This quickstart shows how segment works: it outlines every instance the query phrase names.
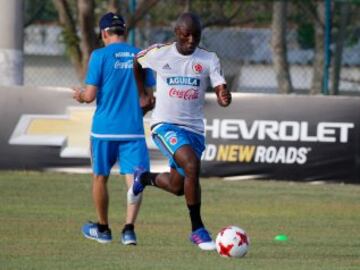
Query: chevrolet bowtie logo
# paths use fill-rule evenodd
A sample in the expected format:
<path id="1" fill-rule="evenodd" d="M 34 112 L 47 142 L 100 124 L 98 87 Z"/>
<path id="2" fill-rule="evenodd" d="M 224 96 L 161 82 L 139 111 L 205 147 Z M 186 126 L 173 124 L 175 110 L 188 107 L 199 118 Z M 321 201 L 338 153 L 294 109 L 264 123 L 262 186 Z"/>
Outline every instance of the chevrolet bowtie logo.
<path id="1" fill-rule="evenodd" d="M 61 147 L 60 156 L 66 158 L 86 158 L 90 156 L 89 138 L 93 112 L 94 114 L 95 107 L 68 107 L 66 115 L 36 114 L 32 114 L 22 115 L 16 127 L 9 140 L 9 144 L 20 145 L 32 145 L 55 146 Z M 148 121 L 144 121 L 147 141 L 149 148 L 155 148 L 150 139 L 150 134 L 148 126 Z"/>
<path id="2" fill-rule="evenodd" d="M 64 115 L 34 114 L 22 115 L 9 141 L 10 144 L 25 145 L 61 146 L 60 157 L 71 157 L 82 158 L 90 156 L 89 149 L 89 138 L 92 116 L 94 111 L 94 107 L 90 107 L 86 108 L 82 107 L 69 107 L 67 110 L 68 113 Z"/>

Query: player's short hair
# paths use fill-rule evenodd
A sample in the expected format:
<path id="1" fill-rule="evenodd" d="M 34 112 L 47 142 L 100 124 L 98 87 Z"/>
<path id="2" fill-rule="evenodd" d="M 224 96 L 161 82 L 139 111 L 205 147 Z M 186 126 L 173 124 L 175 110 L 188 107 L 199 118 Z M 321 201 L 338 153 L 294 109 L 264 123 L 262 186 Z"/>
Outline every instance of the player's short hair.
<path id="1" fill-rule="evenodd" d="M 99 22 L 100 36 L 101 38 L 101 31 L 103 30 L 107 32 L 111 35 L 115 34 L 118 35 L 124 35 L 126 30 L 126 26 L 124 18 L 119 14 L 114 14 L 116 13 L 109 12 L 102 16 Z"/>
<path id="2" fill-rule="evenodd" d="M 116 27 L 117 26 L 113 27 L 110 27 L 106 29 L 103 29 L 111 35 L 116 35 L 120 36 L 125 34 L 125 29 L 121 27 Z"/>

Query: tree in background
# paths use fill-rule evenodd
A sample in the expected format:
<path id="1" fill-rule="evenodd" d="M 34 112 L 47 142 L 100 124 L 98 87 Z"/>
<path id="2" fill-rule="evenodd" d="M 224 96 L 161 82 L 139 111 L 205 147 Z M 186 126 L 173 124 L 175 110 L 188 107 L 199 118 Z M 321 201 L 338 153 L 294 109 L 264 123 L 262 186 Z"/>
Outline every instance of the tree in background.
<path id="1" fill-rule="evenodd" d="M 82 81 L 86 73 L 87 64 L 92 51 L 99 46 L 100 41 L 96 32 L 97 24 L 96 16 L 102 14 L 95 14 L 96 10 L 101 9 L 101 5 L 105 1 L 85 0 L 78 0 L 74 1 L 62 0 L 53 0 L 53 3 L 58 14 L 59 23 L 63 29 L 63 39 L 71 61 L 74 66 L 79 78 Z M 129 11 L 128 1 L 120 1 L 110 0 L 106 2 L 106 8 L 102 12 L 110 11 L 115 12 L 119 12 L 123 11 L 124 17 L 126 17 L 128 30 L 131 30 L 144 16 L 150 9 L 156 5 L 159 0 L 146 0 L 138 1 L 136 10 L 132 15 Z"/>
<path id="2" fill-rule="evenodd" d="M 197 13 L 200 17 L 204 28 L 212 26 L 231 26 L 238 25 L 241 13 L 242 10 L 255 1 L 245 1 L 247 2 L 228 0 L 161 0 L 156 7 L 156 9 L 152 9 L 149 13 L 153 25 L 160 26 L 171 26 L 172 22 L 175 21 L 182 12 L 189 12 L 189 11 Z"/>
<path id="3" fill-rule="evenodd" d="M 287 58 L 286 33 L 287 35 L 287 4 L 286 0 L 282 0 L 280 1 L 274 1 L 273 6 L 272 33 L 272 37 L 271 41 L 273 62 L 279 89 L 278 88 L 278 92 L 282 94 L 288 94 L 293 92 L 293 90 Z"/>
<path id="4" fill-rule="evenodd" d="M 344 43 L 346 39 L 346 34 L 348 25 L 351 17 L 350 6 L 349 2 L 339 2 L 336 7 L 340 9 L 340 14 L 338 30 L 337 32 L 335 45 L 334 56 L 333 67 L 331 77 L 331 81 L 332 81 L 330 94 L 335 95 L 339 94 L 340 75 L 342 64 L 342 58 Z"/>
<path id="5" fill-rule="evenodd" d="M 310 9 L 308 12 L 312 12 L 313 16 L 313 19 L 315 27 L 315 47 L 313 69 L 313 76 L 312 85 L 310 89 L 310 94 L 314 95 L 315 94 L 321 94 L 324 74 L 324 63 L 325 59 L 324 56 L 325 40 L 324 42 L 325 36 L 325 5 L 324 1 L 320 1 L 316 3 L 316 7 Z M 310 5 L 306 7 L 309 8 Z"/>
<path id="6" fill-rule="evenodd" d="M 309 92 L 312 95 L 321 94 L 324 74 L 324 62 L 325 60 L 324 55 L 324 51 L 325 25 L 325 6 L 324 1 L 317 1 L 305 0 L 301 2 L 295 2 L 300 9 L 305 14 L 311 18 L 311 21 L 314 28 L 314 46 L 313 69 L 313 74 L 312 83 Z"/>
<path id="7" fill-rule="evenodd" d="M 154 42 L 158 42 L 157 36 L 161 42 L 172 40 L 172 25 L 181 12 L 188 11 L 194 11 L 201 17 L 204 28 L 214 28 L 218 27 L 217 31 L 227 27 L 233 27 L 234 34 L 238 29 L 250 29 L 255 39 L 268 30 L 272 29 L 271 43 L 273 66 L 277 77 L 279 93 L 291 93 L 294 89 L 291 80 L 287 55 L 287 49 L 293 54 L 294 49 L 307 50 L 307 58 L 300 60 L 299 65 L 313 65 L 309 94 L 321 94 L 324 73 L 324 22 L 325 18 L 324 5 L 324 0 L 319 1 L 305 0 L 299 1 L 295 0 L 291 1 L 279 0 L 272 1 L 258 0 L 235 1 L 231 0 L 137 0 L 137 7 L 135 12 L 130 11 L 129 0 L 54 0 L 50 1 L 34 0 L 26 0 L 27 8 L 26 26 L 34 22 L 41 23 L 53 23 L 57 16 L 63 30 L 62 41 L 65 45 L 67 53 L 81 81 L 86 71 L 86 65 L 91 51 L 99 46 L 99 41 L 96 33 L 98 18 L 107 11 L 119 11 L 125 17 L 130 30 L 136 26 L 138 40 L 144 42 L 143 46 L 147 46 Z M 336 38 L 336 47 L 332 47 L 334 51 L 334 59 L 332 72 L 332 94 L 337 94 L 340 80 L 352 83 L 358 83 L 357 78 L 340 76 L 342 66 L 341 62 L 343 46 L 349 46 L 351 39 L 354 45 L 358 42 L 359 16 L 345 15 L 349 13 L 357 14 L 359 9 L 358 0 L 347 1 L 351 7 L 343 1 L 334 1 L 333 26 L 337 21 L 340 29 L 332 28 Z M 231 57 L 222 61 L 228 61 L 227 70 L 228 83 L 234 82 L 234 89 L 236 89 L 241 68 L 244 64 L 267 64 L 272 60 L 267 58 L 253 63 L 246 58 L 254 50 L 249 42 L 248 48 L 241 46 L 242 40 L 235 40 L 239 45 L 233 49 L 250 50 L 248 55 L 242 51 L 244 58 L 238 58 L 237 63 Z M 291 37 L 295 30 L 298 38 L 297 43 Z M 344 8 L 341 16 L 336 14 L 341 10 L 336 6 Z M 345 28 L 348 34 L 346 44 L 344 34 Z M 203 41 L 205 46 L 210 45 Z M 232 41 L 223 41 L 227 44 Z"/>
<path id="8" fill-rule="evenodd" d="M 78 0 L 74 1 L 62 0 L 52 0 L 58 15 L 59 22 L 63 30 L 63 40 L 67 49 L 67 52 L 74 67 L 80 79 L 83 80 L 86 73 L 87 64 L 90 55 L 93 50 L 99 46 L 99 40 L 97 37 L 95 29 L 97 28 L 96 19 L 100 14 L 95 14 L 95 11 L 101 9 L 103 13 L 107 11 L 118 12 L 122 14 L 126 19 L 127 25 L 129 31 L 139 24 L 144 17 L 161 1 L 159 0 L 138 0 L 135 12 L 130 12 L 129 0 L 108 0 L 104 9 L 103 5 L 104 1 L 86 0 Z M 240 11 L 241 7 L 240 3 L 232 3 L 232 1 L 195 1 L 181 0 L 178 5 L 170 7 L 168 2 L 162 1 L 165 6 L 162 13 L 157 15 L 166 21 L 167 26 L 171 25 L 171 22 L 175 20 L 182 11 L 191 11 L 193 7 L 201 11 L 199 15 L 204 17 L 204 27 L 209 27 L 215 25 L 231 25 Z"/>

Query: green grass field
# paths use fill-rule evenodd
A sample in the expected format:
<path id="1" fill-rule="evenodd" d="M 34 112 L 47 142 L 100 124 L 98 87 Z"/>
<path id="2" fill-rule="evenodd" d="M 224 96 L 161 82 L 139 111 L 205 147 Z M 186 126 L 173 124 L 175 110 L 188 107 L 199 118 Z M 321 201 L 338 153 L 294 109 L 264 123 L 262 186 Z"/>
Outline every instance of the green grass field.
<path id="1" fill-rule="evenodd" d="M 222 258 L 215 252 L 203 252 L 189 242 L 188 237 L 190 226 L 183 197 L 177 197 L 151 187 L 146 189 L 142 208 L 136 228 L 139 242 L 138 246 L 125 247 L 118 242 L 124 217 L 125 201 L 125 183 L 121 177 L 113 176 L 109 184 L 111 197 L 110 219 L 114 240 L 111 244 L 104 245 L 83 238 L 79 229 L 85 221 L 96 218 L 90 194 L 91 185 L 90 176 L 54 173 L 20 172 L 6 172 L 0 172 L 0 269 L 7 270 L 34 269 L 38 270 L 57 269 L 134 269 L 167 269 L 242 269 L 246 270 L 259 269 L 273 270 L 300 269 L 308 270 L 325 269 L 360 269 L 360 186 L 335 184 L 315 185 L 288 182 L 254 181 L 229 182 L 218 179 L 202 179 L 203 203 L 202 213 L 205 223 L 214 236 L 223 227 L 231 224 L 240 226 L 247 231 L 251 239 L 251 248 L 246 257 L 241 259 Z M 285 242 L 275 242 L 274 237 L 278 234 L 287 234 L 289 239 Z"/>

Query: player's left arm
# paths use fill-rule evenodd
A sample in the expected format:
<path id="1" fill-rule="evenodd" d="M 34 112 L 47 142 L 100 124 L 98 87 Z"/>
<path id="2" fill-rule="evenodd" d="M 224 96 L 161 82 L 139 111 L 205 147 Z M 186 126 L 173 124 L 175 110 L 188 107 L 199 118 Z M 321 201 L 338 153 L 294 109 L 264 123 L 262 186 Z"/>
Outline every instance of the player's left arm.
<path id="1" fill-rule="evenodd" d="M 210 70 L 209 75 L 211 84 L 214 88 L 215 92 L 217 96 L 217 100 L 219 105 L 225 107 L 229 106 L 231 102 L 232 98 L 231 93 L 227 88 L 226 82 L 223 73 L 219 59 L 215 53 L 213 53 L 211 59 Z"/>
<path id="2" fill-rule="evenodd" d="M 71 88 L 74 90 L 73 97 L 76 100 L 80 103 L 90 103 L 94 101 L 96 97 L 97 89 L 97 87 L 93 85 L 86 85 L 86 87 L 84 88 L 77 87 Z"/>
<path id="3" fill-rule="evenodd" d="M 226 84 L 222 84 L 215 87 L 215 92 L 217 96 L 217 100 L 219 105 L 225 107 L 229 106 L 231 102 L 232 98 L 231 92 L 227 89 Z"/>

